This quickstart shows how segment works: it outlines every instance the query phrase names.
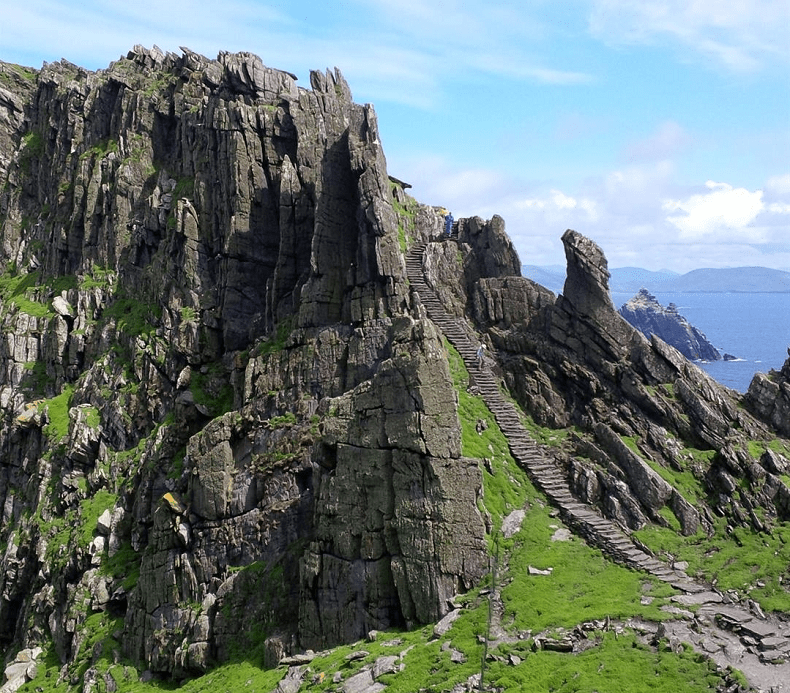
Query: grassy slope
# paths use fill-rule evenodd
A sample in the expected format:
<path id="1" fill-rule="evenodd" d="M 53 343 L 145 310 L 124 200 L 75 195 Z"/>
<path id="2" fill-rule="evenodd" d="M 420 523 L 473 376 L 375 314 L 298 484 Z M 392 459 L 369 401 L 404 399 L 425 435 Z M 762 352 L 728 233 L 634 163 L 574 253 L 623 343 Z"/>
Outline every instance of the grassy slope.
<path id="1" fill-rule="evenodd" d="M 563 526 L 507 451 L 506 440 L 482 400 L 467 393 L 468 375 L 459 356 L 450 348 L 450 359 L 459 396 L 464 456 L 487 458 L 494 474 L 484 471 L 483 511 L 489 514 L 493 529 L 490 544 L 500 557 L 497 581 L 504 608 L 502 624 L 510 636 L 490 652 L 498 658 L 488 662 L 484 681 L 506 691 L 549 691 L 618 690 L 663 692 L 712 690 L 719 680 L 713 665 L 691 652 L 656 651 L 640 643 L 634 635 L 598 634 L 592 648 L 578 655 L 532 650 L 529 633 L 552 632 L 589 620 L 635 616 L 650 619 L 669 618 L 659 607 L 672 595 L 672 588 L 641 574 L 614 564 L 576 537 L 568 541 L 551 541 L 552 534 Z M 412 631 L 380 634 L 376 641 L 335 648 L 314 659 L 299 691 L 335 691 L 334 675 L 340 671 L 344 680 L 381 655 L 403 655 L 404 670 L 381 677 L 389 693 L 411 693 L 417 690 L 444 691 L 480 672 L 489 612 L 488 597 L 477 589 L 461 598 L 466 607 L 446 636 L 432 640 L 432 625 Z M 139 672 L 126 663 L 113 664 L 113 652 L 120 649 L 112 634 L 120 624 L 103 613 L 87 619 L 83 662 L 74 673 L 81 679 L 89 664 L 113 679 L 118 693 L 141 693 L 158 690 L 178 690 L 187 693 L 222 691 L 272 691 L 287 669 L 262 670 L 262 652 L 249 652 L 243 659 L 220 666 L 205 675 L 177 686 L 159 682 L 139 683 Z M 20 689 L 23 693 L 69 691 L 67 682 L 56 685 L 60 668 L 51 653 L 39 668 L 39 677 Z M 527 512 L 520 531 L 507 540 L 499 533 L 504 516 L 521 507 Z M 551 576 L 529 576 L 527 567 L 554 568 Z M 464 654 L 466 662 L 453 663 L 445 642 Z M 350 663 L 345 656 L 362 648 L 369 654 Z M 488 428 L 478 435 L 474 425 L 483 418 Z M 506 663 L 509 654 L 522 660 L 518 667 Z M 649 605 L 642 605 L 640 599 L 645 593 L 654 598 Z M 101 680 L 95 690 L 107 690 Z M 481 588 L 491 584 L 490 576 Z"/>

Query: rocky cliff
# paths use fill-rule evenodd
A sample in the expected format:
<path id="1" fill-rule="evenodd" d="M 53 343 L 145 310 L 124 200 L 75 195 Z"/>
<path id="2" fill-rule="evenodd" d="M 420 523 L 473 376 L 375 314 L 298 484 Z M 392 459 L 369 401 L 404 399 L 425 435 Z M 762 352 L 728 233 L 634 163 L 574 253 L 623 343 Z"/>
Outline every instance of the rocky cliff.
<path id="1" fill-rule="evenodd" d="M 405 253 L 416 248 L 426 283 L 443 299 L 443 310 L 491 348 L 490 366 L 538 430 L 555 430 L 562 443 L 545 450 L 579 499 L 630 531 L 656 525 L 690 536 L 715 537 L 721 523 L 758 532 L 781 526 L 790 513 L 786 430 L 781 428 L 782 382 L 750 391 L 751 415 L 738 400 L 655 335 L 648 341 L 618 314 L 609 297 L 607 261 L 596 243 L 571 230 L 563 236 L 569 271 L 561 297 L 519 275 L 520 262 L 500 217 L 459 219 L 457 238 L 445 239 L 439 212 L 408 197 L 397 179 L 389 179 L 373 107 L 356 105 L 340 72 L 312 72 L 309 89 L 250 54 L 221 54 L 213 61 L 183 48 L 180 55 L 137 47 L 105 70 L 90 72 L 64 61 L 36 70 L 0 65 L 0 282 L 1 532 L 0 639 L 9 658 L 24 648 L 45 645 L 58 663 L 61 679 L 80 686 L 101 654 L 94 626 L 99 619 L 120 658 L 157 675 L 180 679 L 254 649 L 267 667 L 298 651 L 356 641 L 374 631 L 436 622 L 488 572 L 493 528 L 501 525 L 481 501 L 494 468 L 486 450 L 467 457 L 458 382 L 442 333 L 406 276 Z M 488 423 L 473 421 L 479 437 Z"/>
<path id="2" fill-rule="evenodd" d="M 647 289 L 643 288 L 619 309 L 619 313 L 633 326 L 648 338 L 654 334 L 676 349 L 688 359 L 710 361 L 722 359 L 718 351 L 697 328 L 693 326 L 679 313 L 675 304 L 670 303 L 665 309 Z"/>
<path id="3" fill-rule="evenodd" d="M 270 639 L 272 652 L 357 639 L 372 629 L 434 621 L 446 611 L 448 597 L 478 581 L 487 562 L 483 522 L 474 502 L 482 481 L 476 463 L 461 458 L 455 397 L 437 330 L 417 316 L 406 284 L 400 244 L 416 227 L 389 180 L 372 107 L 355 105 L 340 73 L 313 73 L 309 90 L 298 86 L 292 74 L 264 67 L 256 56 L 223 54 L 213 61 L 186 50 L 179 56 L 138 48 L 97 74 L 64 62 L 45 66 L 38 74 L 4 67 L 2 161 L 2 372 L 4 544 L 0 640 L 27 644 L 51 635 L 64 662 L 74 657 L 85 604 L 123 616 L 126 654 L 153 670 L 172 674 L 203 669 L 249 638 Z M 441 218 L 426 207 L 422 225 L 440 225 Z"/>

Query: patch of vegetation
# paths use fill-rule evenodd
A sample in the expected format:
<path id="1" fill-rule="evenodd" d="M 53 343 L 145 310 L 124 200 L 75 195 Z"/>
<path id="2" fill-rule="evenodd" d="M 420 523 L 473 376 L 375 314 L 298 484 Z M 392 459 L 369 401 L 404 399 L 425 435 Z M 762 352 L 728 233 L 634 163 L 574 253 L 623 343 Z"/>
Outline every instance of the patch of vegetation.
<path id="1" fill-rule="evenodd" d="M 170 469 L 167 476 L 170 479 L 179 479 L 183 472 L 186 453 L 186 447 L 182 447 L 172 459 Z"/>
<path id="2" fill-rule="evenodd" d="M 398 234 L 400 249 L 404 254 L 407 250 L 415 233 L 416 227 L 415 220 L 417 208 L 417 204 L 415 200 L 407 196 L 407 205 L 402 204 L 396 197 L 395 190 L 400 187 L 395 181 L 390 181 L 391 201 L 393 208 L 397 215 L 398 219 Z"/>
<path id="3" fill-rule="evenodd" d="M 0 83 L 13 90 L 14 82 L 13 75 L 26 82 L 35 82 L 39 73 L 31 68 L 11 63 L 2 63 L 0 70 Z"/>
<path id="4" fill-rule="evenodd" d="M 14 305 L 21 311 L 34 317 L 43 318 L 53 317 L 54 313 L 48 305 L 30 298 L 29 294 L 40 288 L 40 274 L 36 272 L 24 274 L 16 274 L 16 267 L 9 267 L 0 277 L 0 298 L 3 303 L 9 303 Z"/>
<path id="5" fill-rule="evenodd" d="M 140 566 L 142 556 L 133 550 L 131 543 L 127 539 L 113 556 L 106 559 L 102 564 L 100 570 L 102 574 L 109 575 L 117 579 L 123 579 L 122 586 L 128 591 L 134 588 L 139 580 Z"/>
<path id="6" fill-rule="evenodd" d="M 252 355 L 255 357 L 267 356 L 271 354 L 278 353 L 283 350 L 292 330 L 292 319 L 288 318 L 278 324 L 274 333 L 270 338 L 257 344 L 253 350 Z"/>
<path id="7" fill-rule="evenodd" d="M 46 365 L 43 361 L 32 361 L 24 364 L 24 367 L 27 372 L 21 384 L 27 391 L 35 396 L 45 394 L 48 386 L 53 383 L 53 379 L 47 374 Z"/>
<path id="8" fill-rule="evenodd" d="M 517 464 L 510 453 L 507 440 L 498 425 L 493 414 L 486 405 L 483 399 L 468 392 L 469 375 L 460 354 L 445 340 L 451 374 L 459 399 L 459 415 L 462 432 L 462 454 L 468 458 L 489 459 L 489 465 L 494 473 L 483 471 L 485 488 L 483 502 L 486 510 L 491 516 L 495 533 L 500 529 L 503 518 L 512 510 L 523 507 L 528 498 L 534 498 L 537 493 L 525 474 Z M 478 421 L 484 421 L 487 426 L 478 432 Z"/>
<path id="9" fill-rule="evenodd" d="M 285 414 L 280 416 L 271 417 L 268 422 L 269 426 L 274 429 L 294 425 L 297 421 L 296 417 L 291 411 Z"/>
<path id="10" fill-rule="evenodd" d="M 778 439 L 773 439 L 767 443 L 767 447 L 773 451 L 786 457 L 790 459 L 790 441 L 786 440 Z"/>
<path id="11" fill-rule="evenodd" d="M 99 288 L 106 289 L 110 287 L 114 277 L 115 273 L 112 269 L 101 267 L 97 265 L 93 265 L 88 273 L 83 274 L 79 281 L 79 289 L 88 290 L 94 288 Z"/>
<path id="12" fill-rule="evenodd" d="M 640 540 L 659 555 L 669 556 L 689 562 L 688 574 L 716 583 L 719 589 L 734 589 L 741 595 L 748 594 L 766 610 L 788 612 L 790 607 L 790 523 L 778 521 L 769 534 L 756 532 L 742 527 L 730 528 L 725 518 L 716 518 L 713 536 L 708 537 L 701 531 L 687 538 L 668 528 L 650 526 L 634 533 Z"/>
<path id="13" fill-rule="evenodd" d="M 74 388 L 71 384 L 63 388 L 60 394 L 46 401 L 41 405 L 47 409 L 49 423 L 43 428 L 45 435 L 55 442 L 58 442 L 69 433 L 69 417 L 68 412 Z"/>
<path id="14" fill-rule="evenodd" d="M 701 485 L 692 472 L 685 469 L 681 471 L 663 466 L 647 458 L 642 458 L 645 463 L 678 491 L 686 500 L 695 505 L 702 501 L 705 495 L 702 490 Z"/>
<path id="15" fill-rule="evenodd" d="M 194 308 L 187 306 L 185 306 L 180 309 L 181 320 L 184 322 L 194 322 L 197 316 L 196 312 Z"/>
<path id="16" fill-rule="evenodd" d="M 87 546 L 93 539 L 96 531 L 98 519 L 104 511 L 113 508 L 117 500 L 117 496 L 104 489 L 99 489 L 92 497 L 85 499 L 80 503 L 81 525 L 81 533 L 80 537 L 82 546 Z"/>
<path id="17" fill-rule="evenodd" d="M 554 429 L 539 425 L 533 420 L 531 416 L 522 413 L 520 417 L 522 425 L 526 428 L 532 438 L 533 438 L 540 444 L 555 447 L 560 447 L 567 439 L 573 429 L 569 428 L 565 429 Z"/>
<path id="18" fill-rule="evenodd" d="M 553 518 L 546 506 L 535 504 L 530 507 L 519 531 L 512 539 L 512 547 L 505 546 L 510 554 L 508 573 L 509 584 L 502 588 L 502 599 L 505 606 L 504 620 L 517 630 L 540 630 L 558 627 L 570 628 L 582 621 L 638 616 L 656 621 L 672 617 L 658 608 L 675 592 L 674 588 L 644 574 L 625 568 L 606 559 L 600 551 L 591 547 L 575 536 L 566 541 L 552 541 L 552 535 L 564 526 L 557 518 Z M 529 575 L 529 564 L 541 570 L 552 569 L 551 575 Z M 640 603 L 646 590 L 654 599 L 648 606 Z"/>
<path id="19" fill-rule="evenodd" d="M 157 305 L 140 301 L 129 297 L 124 296 L 116 299 L 104 312 L 104 317 L 114 319 L 119 330 L 132 337 L 141 336 L 151 336 L 155 333 L 156 325 L 161 317 L 161 307 Z"/>
<path id="20" fill-rule="evenodd" d="M 520 650 L 517 655 L 523 660 L 519 666 L 513 667 L 495 660 L 487 670 L 486 682 L 502 690 L 509 691 L 570 693 L 578 691 L 627 691 L 631 693 L 673 693 L 677 691 L 712 691 L 722 682 L 715 663 L 687 649 L 676 655 L 665 649 L 659 652 L 639 642 L 632 633 L 619 637 L 611 632 L 596 637 L 596 646 L 576 655 L 541 650 L 533 653 Z"/>
<path id="21" fill-rule="evenodd" d="M 195 179 L 192 177 L 183 177 L 178 179 L 178 180 L 172 194 L 173 199 L 177 200 L 184 197 L 188 198 L 192 198 L 194 195 Z"/>
<path id="22" fill-rule="evenodd" d="M 208 366 L 205 373 L 198 371 L 193 371 L 190 381 L 190 387 L 196 403 L 204 407 L 212 417 L 217 417 L 233 409 L 234 399 L 233 389 L 221 364 L 213 363 Z"/>
<path id="23" fill-rule="evenodd" d="M 119 144 L 117 140 L 108 138 L 102 140 L 85 151 L 79 158 L 82 160 L 92 157 L 101 158 L 112 152 L 118 153 L 119 148 Z"/>
<path id="24" fill-rule="evenodd" d="M 92 406 L 88 406 L 84 408 L 85 412 L 85 422 L 87 426 L 94 430 L 98 429 L 101 423 L 101 418 L 100 413 L 97 408 Z"/>
<path id="25" fill-rule="evenodd" d="M 30 131 L 23 136 L 21 144 L 20 164 L 24 173 L 29 173 L 32 159 L 39 158 L 44 154 L 45 148 L 45 142 L 40 132 L 34 131 Z"/>

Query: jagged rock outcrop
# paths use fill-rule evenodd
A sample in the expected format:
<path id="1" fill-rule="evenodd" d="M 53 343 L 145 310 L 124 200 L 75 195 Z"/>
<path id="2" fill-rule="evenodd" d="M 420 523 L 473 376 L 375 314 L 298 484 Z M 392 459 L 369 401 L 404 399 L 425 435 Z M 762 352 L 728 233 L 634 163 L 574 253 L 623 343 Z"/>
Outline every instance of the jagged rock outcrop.
<path id="1" fill-rule="evenodd" d="M 537 423 L 555 428 L 574 425 L 588 435 L 571 437 L 561 461 L 572 489 L 584 500 L 599 506 L 606 515 L 635 530 L 650 522 L 665 524 L 668 510 L 682 533 L 709 531 L 714 513 L 725 514 L 736 522 L 761 529 L 764 523 L 749 509 L 762 504 L 773 517 L 784 517 L 784 496 L 773 473 L 765 474 L 766 461 L 750 452 L 754 440 L 770 441 L 775 434 L 760 419 L 770 422 L 769 408 L 782 407 L 778 383 L 765 390 L 765 414 L 756 419 L 745 413 L 734 392 L 722 387 L 656 334 L 647 339 L 618 313 L 609 296 L 607 260 L 598 245 L 571 229 L 562 236 L 568 267 L 564 291 L 559 297 L 521 277 L 480 278 L 468 284 L 462 263 L 453 266 L 449 250 L 430 266 L 438 286 L 444 273 L 457 277 L 441 286 L 462 293 L 457 297 L 441 297 L 448 307 L 464 305 L 495 348 L 504 383 Z M 679 473 L 690 473 L 708 490 L 710 505 L 687 495 L 670 481 Z M 732 477 L 753 479 L 749 489 L 732 485 Z M 701 464 L 694 459 L 700 450 L 715 452 Z"/>
<path id="2" fill-rule="evenodd" d="M 754 414 L 771 425 L 784 436 L 790 436 L 790 357 L 779 371 L 772 369 L 768 374 L 756 373 L 745 396 L 745 404 Z M 787 352 L 790 356 L 790 347 Z"/>
<path id="3" fill-rule="evenodd" d="M 313 72 L 307 90 L 289 73 L 267 67 L 255 55 L 222 53 L 213 61 L 184 48 L 181 55 L 137 47 L 103 71 L 90 72 L 62 60 L 32 72 L 5 65 L 0 104 L 0 252 L 7 269 L 0 287 L 0 404 L 6 412 L 0 442 L 8 454 L 0 471 L 0 500 L 4 508 L 0 641 L 22 645 L 51 639 L 63 663 L 78 654 L 87 605 L 123 616 L 125 654 L 151 671 L 177 676 L 202 670 L 257 639 L 274 651 L 356 640 L 369 630 L 434 621 L 446 612 L 450 596 L 475 584 L 487 567 L 485 527 L 476 505 L 483 480 L 476 461 L 461 458 L 456 400 L 441 341 L 409 294 L 399 234 L 412 239 L 441 224 L 439 213 L 408 200 L 388 177 L 373 107 L 356 105 L 340 72 Z M 508 238 L 473 220 L 467 234 L 491 252 L 494 272 Z"/>
<path id="4" fill-rule="evenodd" d="M 722 358 L 718 351 L 699 330 L 690 324 L 677 310 L 675 304 L 671 303 L 665 308 L 644 288 L 620 308 L 619 313 L 632 325 L 648 338 L 654 334 L 670 345 L 674 347 L 690 360 L 718 360 Z"/>
<path id="5" fill-rule="evenodd" d="M 388 176 L 373 108 L 355 104 L 340 71 L 311 73 L 309 89 L 248 53 L 222 53 L 213 61 L 183 47 L 180 55 L 138 47 L 103 71 L 90 72 L 62 60 L 34 72 L 3 65 L 0 98 L 0 309 L 1 523 L 0 640 L 8 653 L 50 642 L 67 678 L 78 679 L 94 614 L 109 615 L 118 652 L 152 674 L 178 678 L 195 674 L 248 648 L 263 648 L 267 666 L 299 650 L 358 640 L 373 630 L 429 623 L 447 614 L 453 595 L 474 586 L 488 569 L 487 526 L 479 508 L 483 479 L 480 461 L 462 455 L 458 402 L 443 338 L 406 278 L 404 251 L 436 236 L 421 255 L 427 282 L 470 333 L 488 343 L 499 380 L 539 425 L 573 430 L 555 456 L 576 494 L 631 529 L 655 522 L 689 534 L 711 530 L 713 512 L 735 525 L 763 529 L 790 512 L 786 459 L 773 422 L 782 416 L 785 372 L 755 386 L 750 416 L 737 399 L 655 335 L 647 340 L 618 314 L 609 298 L 607 260 L 597 244 L 572 230 L 563 235 L 569 275 L 560 297 L 519 275 L 520 261 L 500 219 L 459 219 L 457 238 L 443 238 L 440 211 L 409 199 L 402 183 Z M 673 481 L 673 473 L 693 475 L 707 490 L 706 498 L 689 498 Z"/>

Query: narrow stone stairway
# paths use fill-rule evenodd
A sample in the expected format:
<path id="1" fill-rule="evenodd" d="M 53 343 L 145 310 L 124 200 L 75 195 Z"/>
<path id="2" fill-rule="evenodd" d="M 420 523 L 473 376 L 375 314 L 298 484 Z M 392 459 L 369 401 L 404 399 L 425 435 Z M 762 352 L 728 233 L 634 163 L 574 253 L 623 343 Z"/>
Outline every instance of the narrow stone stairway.
<path id="1" fill-rule="evenodd" d="M 504 397 L 494 375 L 486 365 L 478 369 L 476 354 L 479 338 L 465 320 L 449 315 L 435 293 L 425 281 L 422 258 L 427 244 L 423 242 L 411 247 L 406 259 L 407 275 L 430 319 L 436 324 L 462 357 L 473 381 L 507 439 L 511 454 L 536 485 L 559 510 L 567 525 L 616 561 L 648 573 L 686 593 L 672 598 L 684 619 L 665 623 L 667 637 L 673 634 L 722 666 L 731 665 L 742 671 L 757 690 L 779 692 L 790 691 L 790 623 L 780 616 L 763 614 L 759 607 L 751 602 L 727 604 L 719 593 L 643 551 L 619 526 L 604 517 L 592 506 L 580 502 L 573 496 L 561 470 L 537 444 L 524 426 L 517 408 Z M 698 606 L 696 614 L 682 608 Z"/>
<path id="2" fill-rule="evenodd" d="M 436 324 L 462 357 L 473 381 L 508 441 L 509 448 L 515 460 L 528 474 L 536 485 L 560 511 L 564 521 L 577 532 L 617 561 L 645 571 L 685 592 L 704 592 L 706 588 L 690 579 L 684 572 L 674 569 L 643 551 L 613 522 L 605 518 L 594 508 L 575 499 L 561 471 L 553 461 L 543 453 L 522 423 L 517 408 L 504 397 L 492 372 L 485 364 L 478 369 L 476 354 L 478 344 L 472 331 L 464 320 L 449 315 L 436 294 L 425 281 L 421 260 L 427 243 L 422 242 L 412 247 L 406 258 L 407 272 L 411 285 L 417 292 L 429 318 Z"/>

